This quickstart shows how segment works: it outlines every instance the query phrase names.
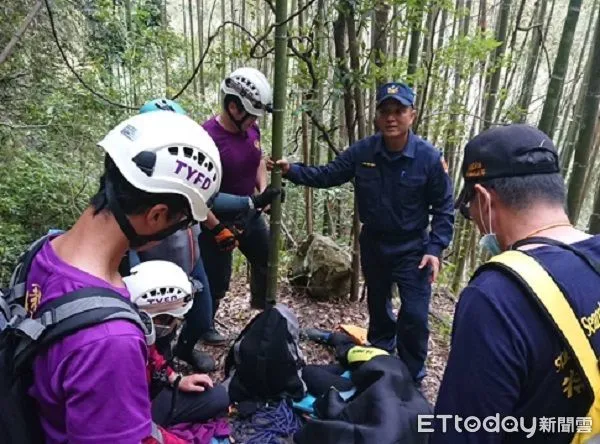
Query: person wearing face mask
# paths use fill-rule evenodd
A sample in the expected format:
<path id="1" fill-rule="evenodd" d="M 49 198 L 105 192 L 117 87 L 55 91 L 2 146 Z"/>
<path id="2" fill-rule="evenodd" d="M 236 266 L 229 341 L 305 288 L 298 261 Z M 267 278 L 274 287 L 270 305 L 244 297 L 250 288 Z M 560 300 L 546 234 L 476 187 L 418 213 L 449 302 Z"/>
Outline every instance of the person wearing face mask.
<path id="1" fill-rule="evenodd" d="M 416 116 L 414 91 L 405 83 L 391 82 L 378 87 L 375 123 L 379 131 L 375 134 L 360 140 L 345 150 L 330 163 L 320 166 L 308 166 L 283 159 L 267 162 L 267 168 L 280 168 L 284 177 L 293 183 L 322 188 L 337 186 L 354 179 L 357 203 L 361 222 L 360 242 L 361 264 L 366 283 L 369 316 L 368 341 L 374 346 L 393 353 L 395 349 L 407 365 L 415 383 L 419 385 L 424 377 L 429 338 L 428 315 L 432 284 L 439 274 L 441 253 L 450 243 L 453 233 L 453 189 L 440 151 L 412 131 L 411 126 Z M 392 307 L 392 287 L 395 283 L 399 287 L 401 306 L 396 317 Z"/>
<path id="2" fill-rule="evenodd" d="M 194 373 L 184 376 L 175 372 L 154 344 L 150 344 L 148 351 L 147 375 L 149 386 L 149 394 L 152 401 L 152 420 L 161 427 L 169 427 L 177 424 L 203 422 L 227 412 L 229 398 L 226 389 L 220 385 L 214 385 L 210 377 L 203 373 Z M 192 283 L 186 272 L 179 266 L 169 261 L 161 260 L 149 260 L 132 267 L 130 276 L 122 277 L 132 301 L 140 310 L 148 314 L 153 322 L 156 339 L 169 336 L 182 322 L 184 317 L 192 307 L 194 300 Z"/>
<path id="3" fill-rule="evenodd" d="M 565 184 L 560 172 L 557 151 L 551 139 L 536 127 L 520 124 L 490 128 L 471 140 L 465 147 L 462 171 L 465 185 L 455 204 L 463 216 L 475 223 L 482 235 L 480 245 L 494 257 L 477 271 L 461 294 L 455 312 L 450 353 L 435 407 L 435 415 L 454 415 L 444 431 L 441 421 L 435 424 L 430 443 L 531 442 L 556 443 L 571 442 L 579 429 L 575 418 L 587 417 L 593 398 L 562 332 L 539 302 L 540 295 L 547 297 L 548 291 L 532 294 L 528 285 L 504 268 L 494 265 L 502 258 L 526 257 L 534 259 L 561 290 L 574 314 L 574 334 L 579 334 L 589 345 L 594 361 L 600 356 L 600 339 L 598 323 L 587 321 L 597 315 L 600 304 L 600 237 L 587 234 L 572 225 L 565 210 Z M 541 432 L 539 424 L 533 435 L 521 428 L 510 434 L 510 428 L 479 427 L 478 431 L 466 432 L 462 423 L 456 428 L 455 418 L 477 417 L 480 423 L 497 414 L 501 420 L 509 416 L 523 420 L 527 428 L 542 417 L 551 418 L 554 422 L 547 432 Z M 561 417 L 569 421 L 562 427 L 557 422 Z"/>

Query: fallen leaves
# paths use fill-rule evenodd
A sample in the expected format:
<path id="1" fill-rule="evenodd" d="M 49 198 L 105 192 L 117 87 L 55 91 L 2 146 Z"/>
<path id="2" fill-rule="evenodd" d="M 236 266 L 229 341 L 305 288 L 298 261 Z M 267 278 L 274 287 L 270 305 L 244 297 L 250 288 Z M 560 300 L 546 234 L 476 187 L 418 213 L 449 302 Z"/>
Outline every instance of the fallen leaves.
<path id="1" fill-rule="evenodd" d="M 278 301 L 289 306 L 297 316 L 301 328 L 314 327 L 332 330 L 342 323 L 368 328 L 368 313 L 366 301 L 360 302 L 351 302 L 347 299 L 340 298 L 326 302 L 311 299 L 300 291 L 294 290 L 285 282 L 280 282 Z M 230 338 L 230 342 L 220 346 L 199 345 L 201 349 L 211 354 L 217 363 L 217 370 L 212 376 L 215 381 L 220 382 L 224 380 L 224 362 L 230 347 L 239 333 L 250 320 L 261 311 L 249 307 L 250 296 L 245 276 L 236 275 L 231 283 L 231 289 L 220 305 L 216 318 L 216 326 L 219 331 Z M 444 371 L 449 349 L 451 321 L 454 309 L 454 299 L 442 290 L 439 292 L 433 291 L 431 305 L 429 349 L 427 363 L 427 375 L 423 382 L 423 393 L 433 405 Z M 301 340 L 300 346 L 308 363 L 315 364 L 330 363 L 334 361 L 333 349 L 329 347 L 310 341 Z"/>

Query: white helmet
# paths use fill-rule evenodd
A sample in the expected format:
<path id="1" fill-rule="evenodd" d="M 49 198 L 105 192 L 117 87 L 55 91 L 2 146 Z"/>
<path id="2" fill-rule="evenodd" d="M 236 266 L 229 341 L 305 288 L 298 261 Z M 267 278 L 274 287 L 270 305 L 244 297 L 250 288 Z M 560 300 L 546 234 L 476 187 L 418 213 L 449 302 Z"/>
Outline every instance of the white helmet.
<path id="1" fill-rule="evenodd" d="M 152 317 L 159 315 L 166 314 L 179 318 L 183 317 L 190 309 L 193 303 L 193 289 L 192 282 L 182 268 L 172 262 L 159 260 L 153 260 L 140 263 L 131 269 L 130 276 L 122 277 L 131 296 L 132 302 L 137 305 L 139 309 L 147 313 Z"/>
<path id="2" fill-rule="evenodd" d="M 262 72 L 254 68 L 246 67 L 242 67 L 234 71 L 221 82 L 221 91 L 225 94 L 229 94 L 237 96 L 241 100 L 242 104 L 247 112 L 255 116 L 261 117 L 267 112 L 272 112 L 272 103 L 273 97 L 272 90 L 268 81 Z"/>
<path id="3" fill-rule="evenodd" d="M 209 202 L 219 189 L 222 178 L 222 169 L 218 150 L 213 140 L 201 126 L 189 117 L 172 112 L 153 112 L 135 115 L 118 124 L 98 143 L 112 159 L 124 178 L 136 188 L 152 193 L 175 193 L 184 196 L 189 202 L 193 219 L 199 221 L 205 221 L 209 210 Z"/>

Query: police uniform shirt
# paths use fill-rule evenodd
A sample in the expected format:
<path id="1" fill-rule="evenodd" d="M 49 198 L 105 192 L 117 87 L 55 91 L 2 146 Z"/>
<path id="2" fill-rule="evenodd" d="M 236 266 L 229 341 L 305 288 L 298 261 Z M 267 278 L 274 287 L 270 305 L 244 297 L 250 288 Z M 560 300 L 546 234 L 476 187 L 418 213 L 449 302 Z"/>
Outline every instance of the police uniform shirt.
<path id="1" fill-rule="evenodd" d="M 454 426 L 455 416 L 448 421 L 447 433 L 442 433 L 442 421 L 433 424 L 435 432 L 430 443 L 447 443 L 568 443 L 579 426 L 583 432 L 591 399 L 584 389 L 582 377 L 555 328 L 528 294 L 514 281 L 498 270 L 486 270 L 476 277 L 461 293 L 454 319 L 451 348 L 446 371 L 438 396 L 435 415 L 459 415 L 463 420 L 471 415 L 482 419 L 499 415 L 500 420 L 509 416 L 523 418 L 527 427 L 531 426 L 533 417 L 537 422 L 535 434 L 528 439 L 525 433 L 488 433 L 481 427 L 479 432 L 466 432 L 462 422 L 458 432 Z M 553 246 L 542 246 L 528 251 L 548 270 L 567 297 L 597 355 L 600 348 L 600 276 L 581 259 L 569 251 Z M 600 263 L 600 235 L 572 245 Z"/>
<path id="2" fill-rule="evenodd" d="M 321 166 L 306 166 L 300 163 L 292 164 L 285 178 L 294 183 L 320 188 L 325 188 L 343 184 L 354 178 L 360 219 L 366 231 L 382 238 L 402 238 L 421 237 L 429 225 L 429 214 L 433 215 L 426 253 L 437 256 L 449 245 L 452 235 L 454 218 L 452 185 L 440 152 L 429 143 L 409 131 L 407 144 L 401 153 L 392 153 L 385 148 L 383 136 L 379 133 L 363 139 L 354 144 L 344 151 L 331 162 Z"/>

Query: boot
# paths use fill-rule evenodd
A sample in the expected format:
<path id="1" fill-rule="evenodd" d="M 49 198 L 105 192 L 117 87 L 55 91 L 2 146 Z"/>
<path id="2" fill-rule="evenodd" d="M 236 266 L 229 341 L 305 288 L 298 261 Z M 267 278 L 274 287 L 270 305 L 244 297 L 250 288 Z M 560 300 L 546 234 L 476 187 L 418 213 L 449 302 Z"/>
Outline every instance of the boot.
<path id="1" fill-rule="evenodd" d="M 227 342 L 229 339 L 220 333 L 214 328 L 208 331 L 202 336 L 201 340 L 205 343 L 211 345 L 220 345 Z"/>
<path id="2" fill-rule="evenodd" d="M 200 373 L 208 373 L 214 371 L 216 368 L 215 360 L 207 353 L 195 349 L 194 344 L 190 344 L 180 338 L 174 352 L 175 356 L 189 364 L 196 371 Z"/>
<path id="3" fill-rule="evenodd" d="M 310 327 L 300 331 L 300 337 L 304 338 L 320 343 L 324 344 L 328 344 L 328 342 L 333 332 L 318 328 Z"/>
<path id="4" fill-rule="evenodd" d="M 203 342 L 210 345 L 220 345 L 228 341 L 228 338 L 218 332 L 214 326 L 214 318 L 219 307 L 222 298 L 213 298 L 213 327 L 202 335 L 201 340 Z"/>

